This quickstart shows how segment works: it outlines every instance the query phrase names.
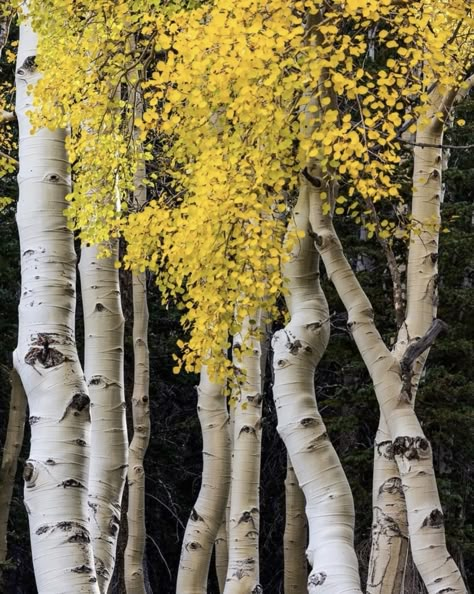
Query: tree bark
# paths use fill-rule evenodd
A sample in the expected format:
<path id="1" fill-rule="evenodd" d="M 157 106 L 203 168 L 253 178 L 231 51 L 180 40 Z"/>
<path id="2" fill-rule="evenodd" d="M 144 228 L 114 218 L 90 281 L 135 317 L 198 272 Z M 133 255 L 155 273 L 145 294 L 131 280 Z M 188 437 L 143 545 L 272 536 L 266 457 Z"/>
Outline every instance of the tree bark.
<path id="1" fill-rule="evenodd" d="M 133 436 L 129 450 L 128 489 L 128 511 L 127 515 L 128 537 L 124 558 L 126 587 L 129 594 L 145 594 L 144 565 L 144 557 L 146 542 L 145 503 L 145 482 L 144 459 L 150 438 L 149 375 L 148 326 L 148 316 L 146 274 L 133 275 L 133 303 L 134 317 L 133 334 L 135 363 L 134 364 L 134 386 L 132 398 L 133 428 Z"/>
<path id="2" fill-rule="evenodd" d="M 298 481 L 289 457 L 287 461 L 287 473 L 285 481 L 285 500 L 286 506 L 285 525 L 283 542 L 284 562 L 284 594 L 306 594 L 308 573 L 307 568 L 307 561 L 305 553 L 307 538 L 307 524 L 305 512 L 305 500 L 303 492 L 299 486 Z"/>
<path id="3" fill-rule="evenodd" d="M 8 422 L 6 437 L 3 449 L 3 453 L 0 471 L 0 574 L 2 566 L 7 557 L 7 545 L 8 523 L 11 502 L 17 468 L 18 459 L 21 449 L 23 441 L 26 410 L 27 402 L 25 393 L 20 378 L 15 370 L 13 369 L 10 376 L 11 380 L 11 392 Z"/>
<path id="4" fill-rule="evenodd" d="M 198 411 L 203 437 L 203 465 L 201 489 L 188 521 L 183 541 L 176 590 L 177 594 L 206 594 L 209 568 L 213 549 L 225 512 L 230 482 L 230 441 L 228 428 L 229 420 L 226 401 L 222 385 L 212 382 L 208 375 L 207 368 L 203 366 L 198 389 Z"/>
<path id="5" fill-rule="evenodd" d="M 429 594 L 436 594 L 449 587 L 452 594 L 464 594 L 466 590 L 460 572 L 446 548 L 444 525 L 444 520 L 434 475 L 431 446 L 423 432 L 412 405 L 406 380 L 403 376 L 403 367 L 397 358 L 385 345 L 375 325 L 372 308 L 345 256 L 329 215 L 324 215 L 321 206 L 321 191 L 332 191 L 326 185 L 317 166 L 313 164 L 305 181 L 310 187 L 310 220 L 313 231 L 316 235 L 316 243 L 326 268 L 327 272 L 348 312 L 348 326 L 372 378 L 378 402 L 387 425 L 392 443 L 392 454 L 397 464 L 407 507 L 410 542 L 414 560 L 426 586 Z M 318 180 L 317 188 L 310 180 Z"/>
<path id="6" fill-rule="evenodd" d="M 26 20 L 21 23 L 16 76 L 16 110 L 19 126 L 19 147 L 20 161 L 17 221 L 20 239 L 22 284 L 19 311 L 19 332 L 18 345 L 14 355 L 14 365 L 21 379 L 29 404 L 31 432 L 30 456 L 24 470 L 25 488 L 25 504 L 29 517 L 33 561 L 38 594 L 99 593 L 90 541 L 87 502 L 87 493 L 90 447 L 90 399 L 77 353 L 74 330 L 76 258 L 72 232 L 68 230 L 64 212 L 67 205 L 65 196 L 71 189 L 65 145 L 66 131 L 41 129 L 33 135 L 27 112 L 34 107 L 27 88 L 39 79 L 35 67 L 36 37 Z"/>
<path id="7" fill-rule="evenodd" d="M 97 575 L 100 591 L 106 594 L 114 570 L 117 541 L 120 524 L 121 502 L 127 468 L 128 446 L 125 412 L 123 343 L 124 321 L 121 304 L 118 269 L 114 265 L 117 259 L 118 241 L 112 244 L 112 255 L 106 258 L 98 257 L 103 246 L 82 246 L 80 268 L 84 315 L 85 357 L 84 369 L 91 400 L 91 439 L 92 455 L 89 476 L 89 505 L 91 535 Z"/>
<path id="8" fill-rule="evenodd" d="M 259 580 L 259 539 L 260 517 L 259 494 L 261 451 L 262 369 L 262 352 L 263 346 L 261 312 L 256 315 L 255 324 L 251 324 L 248 318 L 244 321 L 241 334 L 234 337 L 233 352 L 234 366 L 242 379 L 234 394 L 236 401 L 231 403 L 234 408 L 235 421 L 234 427 L 230 511 L 228 526 L 228 536 L 229 558 L 224 594 L 262 594 L 262 589 Z"/>
<path id="9" fill-rule="evenodd" d="M 323 421 L 317 407 L 314 385 L 315 369 L 325 350 L 329 339 L 329 312 L 327 303 L 319 281 L 319 259 L 309 232 L 309 188 L 303 183 L 290 230 L 302 230 L 307 233 L 297 244 L 292 253 L 292 258 L 283 271 L 288 290 L 287 303 L 291 319 L 285 328 L 275 333 L 272 344 L 274 352 L 274 397 L 278 420 L 278 431 L 284 442 L 305 497 L 309 531 L 307 557 L 312 569 L 308 579 L 308 592 L 322 594 L 361 593 L 358 563 L 354 548 L 354 508 L 351 490 L 337 455 L 330 441 Z"/>

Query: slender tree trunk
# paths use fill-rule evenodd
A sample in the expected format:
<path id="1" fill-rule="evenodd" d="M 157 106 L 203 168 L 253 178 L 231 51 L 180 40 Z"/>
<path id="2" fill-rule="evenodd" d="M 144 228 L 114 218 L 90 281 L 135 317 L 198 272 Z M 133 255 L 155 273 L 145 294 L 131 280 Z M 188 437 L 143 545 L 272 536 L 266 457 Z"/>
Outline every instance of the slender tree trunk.
<path id="1" fill-rule="evenodd" d="M 234 367 L 242 373 L 242 381 L 235 393 L 236 402 L 230 403 L 234 408 L 235 422 L 234 426 L 230 513 L 228 527 L 229 560 L 224 594 L 261 594 L 262 589 L 259 583 L 259 536 L 260 518 L 259 495 L 261 451 L 262 370 L 261 358 L 263 346 L 261 312 L 256 315 L 256 324 L 250 324 L 249 318 L 244 322 L 241 334 L 234 337 L 233 352 Z"/>
<path id="2" fill-rule="evenodd" d="M 437 312 L 437 268 L 439 227 L 441 223 L 440 206 L 442 195 L 442 181 L 443 157 L 441 147 L 443 140 L 443 127 L 435 117 L 430 126 L 418 126 L 414 151 L 412 216 L 415 226 L 411 231 L 407 267 L 407 307 L 405 319 L 400 329 L 393 353 L 401 364 L 409 347 L 426 335 Z M 376 444 L 374 471 L 374 504 L 373 543 L 369 568 L 368 594 L 403 594 L 403 577 L 408 552 L 406 507 L 404 503 L 404 496 L 385 420 L 381 417 Z M 414 407 L 417 388 L 429 351 L 429 347 L 415 359 L 409 372 L 408 383 L 408 398 Z M 443 99 L 436 91 L 432 94 L 433 112 L 442 109 Z"/>
<path id="3" fill-rule="evenodd" d="M 348 325 L 372 378 L 377 398 L 391 437 L 393 454 L 398 467 L 407 507 L 410 541 L 414 560 L 428 590 L 429 594 L 438 594 L 443 588 L 453 594 L 464 594 L 466 590 L 460 572 L 446 548 L 444 524 L 433 468 L 431 445 L 422 430 L 411 403 L 410 392 L 411 362 L 404 358 L 401 364 L 395 355 L 387 348 L 374 324 L 372 307 L 356 278 L 345 256 L 333 226 L 331 216 L 322 214 L 321 191 L 331 191 L 324 182 L 318 168 L 313 166 L 308 169 L 306 183 L 311 187 L 310 210 L 310 221 L 316 236 L 316 242 L 329 276 L 348 312 Z M 418 294 L 418 299 L 423 300 L 422 294 Z"/>
<path id="4" fill-rule="evenodd" d="M 403 594 L 405 570 L 409 544 L 406 504 L 397 464 L 394 458 L 392 441 L 383 416 L 381 416 L 374 446 L 373 501 L 372 542 L 367 584 L 367 594 Z"/>
<path id="5" fill-rule="evenodd" d="M 206 594 L 209 568 L 214 544 L 225 513 L 225 508 L 229 492 L 230 476 L 230 442 L 228 428 L 229 419 L 222 385 L 214 383 L 209 378 L 206 367 L 202 367 L 198 390 L 198 413 L 201 425 L 203 440 L 203 468 L 201 489 L 188 521 L 183 541 L 176 590 L 177 594 Z"/>
<path id="6" fill-rule="evenodd" d="M 29 517 L 32 552 L 38 594 L 99 593 L 90 541 L 87 500 L 90 442 L 90 400 L 77 353 L 74 330 L 76 258 L 72 232 L 68 230 L 64 213 L 67 203 L 64 196 L 71 190 L 65 143 L 66 131 L 40 129 L 33 136 L 27 112 L 32 109 L 32 101 L 27 90 L 28 85 L 34 85 L 38 77 L 35 66 L 36 38 L 28 23 L 24 21 L 20 27 L 16 87 L 17 91 L 16 110 L 19 126 L 19 143 L 20 163 L 17 220 L 20 240 L 22 284 L 19 311 L 19 338 L 13 361 L 28 398 L 31 430 L 31 451 L 24 471 L 25 485 L 25 504 Z"/>
<path id="7" fill-rule="evenodd" d="M 128 594 L 142 594 L 146 593 L 144 577 L 144 557 L 146 542 L 145 503 L 145 475 L 143 463 L 150 437 L 149 376 L 148 325 L 148 315 L 146 277 L 146 272 L 133 276 L 133 302 L 134 318 L 133 333 L 135 364 L 134 375 L 134 386 L 132 398 L 133 428 L 133 438 L 130 445 L 129 452 L 128 487 L 128 512 L 127 516 L 128 532 L 128 538 L 124 556 L 126 589 Z"/>
<path id="8" fill-rule="evenodd" d="M 128 489 L 128 511 L 127 515 L 128 533 L 127 544 L 124 555 L 125 579 L 128 594 L 143 594 L 147 593 L 145 575 L 146 526 L 145 519 L 145 481 L 144 460 L 150 438 L 151 431 L 149 397 L 149 376 L 150 368 L 148 344 L 148 328 L 149 316 L 147 298 L 146 272 L 132 276 L 134 322 L 133 329 L 134 351 L 134 386 L 132 398 L 133 436 L 129 450 Z M 146 176 L 146 168 L 143 160 L 138 164 L 135 176 L 134 202 L 137 208 L 141 208 L 145 204 L 147 195 L 146 188 L 143 182 Z M 137 84 L 128 88 L 134 107 L 134 116 L 139 119 L 143 114 L 143 96 Z M 138 144 L 139 133 L 131 122 L 130 131 Z M 139 67 L 137 67 L 136 78 L 140 79 Z M 135 49 L 134 41 L 131 49 Z"/>
<path id="9" fill-rule="evenodd" d="M 89 497 L 88 501 L 92 542 L 100 592 L 106 593 L 114 570 L 117 541 L 120 523 L 121 502 L 127 468 L 128 445 L 125 412 L 123 342 L 124 317 L 122 313 L 118 270 L 114 265 L 117 259 L 118 242 L 113 242 L 112 247 L 112 256 L 105 258 L 98 257 L 102 246 L 82 246 L 80 268 L 84 312 L 85 358 L 84 369 L 91 400 L 91 444 L 93 455 L 91 459 L 89 478 Z"/>
<path id="10" fill-rule="evenodd" d="M 1 566 L 5 561 L 7 557 L 7 544 L 8 522 L 11 500 L 15 481 L 18 459 L 21 449 L 23 441 L 27 399 L 20 378 L 14 368 L 11 372 L 11 392 L 8 423 L 6 437 L 3 449 L 3 453 L 0 471 L 0 574 L 1 572 Z"/>
<path id="11" fill-rule="evenodd" d="M 307 539 L 307 524 L 305 512 L 305 500 L 303 492 L 299 486 L 298 481 L 289 457 L 287 463 L 287 473 L 285 481 L 285 492 L 286 512 L 283 544 L 284 556 L 284 594 L 306 594 L 308 590 L 307 585 L 307 561 L 305 552 Z"/>
<path id="12" fill-rule="evenodd" d="M 306 500 L 306 513 L 309 529 L 309 544 L 306 555 L 312 567 L 308 582 L 309 593 L 333 594 L 352 593 L 361 594 L 358 564 L 354 548 L 354 508 L 351 490 L 337 455 L 329 439 L 326 428 L 317 408 L 314 385 L 315 369 L 325 350 L 329 339 L 329 315 L 328 306 L 319 282 L 319 259 L 309 232 L 309 213 L 308 188 L 303 184 L 294 213 L 292 226 L 307 233 L 298 243 L 292 254 L 292 259 L 283 271 L 288 290 L 287 304 L 291 317 L 289 324 L 275 334 L 273 341 L 274 357 L 274 396 L 278 420 L 278 430 L 285 444 Z"/>

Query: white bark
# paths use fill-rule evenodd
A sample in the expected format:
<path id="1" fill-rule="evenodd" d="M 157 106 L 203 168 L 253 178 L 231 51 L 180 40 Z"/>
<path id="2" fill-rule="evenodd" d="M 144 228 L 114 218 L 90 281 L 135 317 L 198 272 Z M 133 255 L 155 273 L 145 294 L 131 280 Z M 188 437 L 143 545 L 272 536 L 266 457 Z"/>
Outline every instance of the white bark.
<path id="1" fill-rule="evenodd" d="M 3 451 L 0 473 L 0 574 L 1 572 L 1 564 L 6 561 L 7 553 L 7 544 L 8 522 L 12 495 L 14 486 L 18 460 L 23 441 L 26 410 L 26 396 L 20 379 L 14 368 L 11 372 L 11 391 L 7 431 Z"/>
<path id="2" fill-rule="evenodd" d="M 71 190 L 65 143 L 66 131 L 41 129 L 33 136 L 27 112 L 32 109 L 32 101 L 26 89 L 38 79 L 35 69 L 36 37 L 25 21 L 20 26 L 16 87 L 17 92 L 16 109 L 19 126 L 20 169 L 18 178 L 20 194 L 17 215 L 21 252 L 22 285 L 19 312 L 19 335 L 14 364 L 27 395 L 30 413 L 31 437 L 30 456 L 25 468 L 25 505 L 28 510 L 35 577 L 39 594 L 98 593 L 88 522 L 87 493 L 90 444 L 90 400 L 77 354 L 74 331 L 76 259 L 72 233 L 67 228 L 64 212 L 67 205 L 65 195 Z"/>
<path id="3" fill-rule="evenodd" d="M 128 489 L 128 511 L 127 515 L 128 531 L 128 538 L 124 556 L 126 589 L 128 594 L 145 594 L 144 557 L 146 542 L 145 507 L 145 475 L 143 463 L 150 437 L 149 378 L 148 317 L 146 273 L 133 276 L 133 302 L 134 320 L 133 331 L 134 353 L 134 386 L 132 398 L 133 426 L 133 436 L 129 450 Z"/>
<path id="4" fill-rule="evenodd" d="M 405 375 L 398 359 L 386 346 L 374 324 L 372 308 L 343 253 L 342 247 L 333 227 L 331 216 L 322 214 L 320 192 L 327 189 L 316 166 L 308 171 L 306 183 L 311 187 L 310 222 L 317 235 L 316 242 L 329 276 L 348 312 L 348 325 L 371 376 L 381 411 L 386 421 L 392 443 L 392 451 L 399 471 L 407 507 L 410 542 L 414 560 L 426 586 L 429 594 L 437 594 L 444 589 L 453 594 L 464 594 L 466 590 L 460 572 L 446 548 L 444 524 L 433 468 L 431 447 L 422 430 L 411 403 Z"/>
<path id="5" fill-rule="evenodd" d="M 408 349 L 427 333 L 437 312 L 437 268 L 439 227 L 441 223 L 440 208 L 443 193 L 442 184 L 443 158 L 441 147 L 443 140 L 443 125 L 434 117 L 430 126 L 418 126 L 415 140 L 413 178 L 412 217 L 417 227 L 411 230 L 407 266 L 407 302 L 406 315 L 393 350 L 400 364 Z M 373 541 L 369 571 L 368 593 L 373 594 L 398 594 L 403 592 L 403 576 L 408 552 L 407 535 L 407 522 L 403 491 L 385 421 L 382 416 L 380 421 L 375 450 L 373 502 L 374 502 Z M 429 353 L 428 347 L 413 363 L 405 383 L 408 387 L 408 400 L 414 405 L 419 380 Z M 434 90 L 431 97 L 433 114 L 442 109 L 449 109 L 448 103 L 463 99 L 463 93 L 450 93 L 444 98 Z"/>
<path id="6" fill-rule="evenodd" d="M 97 258 L 102 246 L 82 246 L 80 268 L 84 315 L 85 357 L 84 369 L 91 401 L 91 444 L 93 455 L 91 459 L 89 477 L 89 505 L 91 535 L 97 575 L 100 591 L 106 593 L 114 570 L 117 541 L 120 523 L 121 502 L 127 468 L 128 446 L 125 412 L 123 365 L 123 341 L 124 319 L 122 313 L 118 269 L 114 268 L 118 245 L 114 241 L 111 257 Z"/>
<path id="7" fill-rule="evenodd" d="M 243 373 L 244 379 L 235 394 L 237 402 L 233 403 L 235 419 L 233 441 L 233 451 L 230 512 L 228 526 L 228 542 L 229 552 L 228 567 L 224 594 L 261 594 L 262 589 L 259 583 L 259 537 L 260 517 L 259 494 L 261 451 L 262 368 L 261 364 L 263 340 L 260 336 L 262 331 L 261 311 L 255 317 L 256 324 L 251 326 L 248 317 L 244 322 L 241 334 L 234 337 L 233 352 L 234 367 Z"/>
<path id="8" fill-rule="evenodd" d="M 177 594 L 206 594 L 210 562 L 215 541 L 224 516 L 230 486 L 230 441 L 228 427 L 229 420 L 226 401 L 221 384 L 213 383 L 208 376 L 207 367 L 202 367 L 198 390 L 198 412 L 203 436 L 203 465 L 201 489 L 188 521 L 183 541 L 176 590 Z"/>
<path id="9" fill-rule="evenodd" d="M 361 593 L 357 558 L 354 549 L 354 508 L 351 490 L 337 455 L 329 439 L 326 428 L 317 408 L 314 385 L 315 369 L 325 350 L 329 339 L 329 313 L 327 303 L 319 282 L 319 259 L 309 232 L 309 203 L 308 188 L 304 183 L 294 212 L 293 227 L 306 232 L 305 237 L 299 241 L 292 254 L 292 258 L 283 271 L 288 291 L 287 304 L 292 319 L 286 327 L 275 334 L 273 339 L 274 359 L 274 397 L 278 419 L 278 430 L 285 444 L 300 485 L 305 495 L 309 532 L 308 560 L 312 567 L 308 582 L 309 593 L 327 594 Z"/>
<path id="10" fill-rule="evenodd" d="M 287 473 L 285 481 L 285 525 L 283 542 L 284 560 L 284 594 L 307 594 L 307 580 L 308 576 L 307 563 L 305 552 L 307 540 L 307 524 L 305 512 L 305 500 L 303 492 L 299 486 L 298 481 L 289 457 L 287 461 Z"/>

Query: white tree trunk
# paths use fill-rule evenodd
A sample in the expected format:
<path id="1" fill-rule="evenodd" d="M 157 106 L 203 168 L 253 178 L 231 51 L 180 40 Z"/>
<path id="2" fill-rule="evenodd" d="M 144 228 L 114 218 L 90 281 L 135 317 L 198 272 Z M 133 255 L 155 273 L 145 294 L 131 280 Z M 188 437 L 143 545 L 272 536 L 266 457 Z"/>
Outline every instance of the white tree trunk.
<path id="1" fill-rule="evenodd" d="M 228 567 L 224 594 L 261 594 L 262 589 L 259 583 L 259 539 L 260 517 L 259 494 L 261 451 L 262 368 L 262 349 L 263 345 L 261 311 L 255 316 L 256 325 L 251 325 L 248 317 L 244 322 L 241 334 L 234 337 L 233 352 L 233 366 L 243 374 L 244 380 L 234 394 L 237 401 L 230 404 L 234 407 L 235 422 L 234 427 L 230 512 L 228 524 L 228 542 L 229 552 Z"/>
<path id="2" fill-rule="evenodd" d="M 127 515 L 128 531 L 128 538 L 124 556 L 125 578 L 127 594 L 146 594 L 144 575 L 144 557 L 146 542 L 145 503 L 145 475 L 143 463 L 150 437 L 149 378 L 148 317 L 146 278 L 146 272 L 133 276 L 133 308 L 134 316 L 133 331 L 134 353 L 134 386 L 132 398 L 133 428 L 133 436 L 129 450 L 128 489 L 128 511 Z"/>
<path id="3" fill-rule="evenodd" d="M 91 441 L 92 453 L 89 476 L 89 507 L 91 535 L 97 575 L 100 591 L 106 593 L 114 570 L 117 541 L 120 524 L 121 501 L 127 469 L 128 449 L 124 394 L 123 343 L 124 319 L 122 313 L 118 269 L 114 267 L 117 257 L 118 241 L 112 242 L 112 256 L 105 258 L 98 257 L 102 246 L 83 246 L 81 252 L 80 269 L 84 316 L 85 352 L 84 370 L 91 400 Z"/>
<path id="4" fill-rule="evenodd" d="M 308 590 L 307 585 L 308 574 L 307 567 L 307 561 L 305 552 L 307 540 L 307 524 L 305 510 L 305 500 L 303 492 L 299 486 L 298 481 L 289 457 L 287 461 L 287 472 L 285 482 L 285 525 L 283 542 L 284 562 L 284 594 L 307 594 Z"/>
<path id="5" fill-rule="evenodd" d="M 20 379 L 14 368 L 10 373 L 11 383 L 11 391 L 7 431 L 3 451 L 0 473 L 0 575 L 1 573 L 1 564 L 5 562 L 7 555 L 7 544 L 8 522 L 12 495 L 14 486 L 18 460 L 23 441 L 26 410 L 26 396 Z"/>
<path id="6" fill-rule="evenodd" d="M 374 446 L 374 462 L 372 502 L 373 508 L 372 533 L 372 541 L 367 583 L 367 594 L 403 594 L 404 588 L 404 579 L 408 550 L 408 530 L 406 504 L 397 464 L 394 457 L 392 441 L 383 416 L 381 416 Z"/>
<path id="7" fill-rule="evenodd" d="M 35 66 L 36 38 L 28 23 L 23 22 L 20 28 L 16 86 L 17 93 L 16 108 L 19 126 L 20 169 L 18 178 L 20 194 L 17 215 L 21 252 L 22 285 L 19 312 L 19 335 L 14 364 L 27 395 L 30 413 L 31 447 L 29 459 L 25 467 L 25 505 L 28 510 L 35 577 L 39 594 L 98 593 L 88 522 L 87 493 L 90 446 L 90 400 L 77 354 L 74 331 L 76 258 L 72 232 L 67 229 L 64 211 L 67 205 L 64 197 L 70 190 L 68 162 L 64 144 L 66 131 L 40 129 L 33 136 L 27 112 L 32 109 L 32 101 L 27 92 L 27 85 L 33 85 L 37 79 Z"/>
<path id="8" fill-rule="evenodd" d="M 309 593 L 327 594 L 361 593 L 358 563 L 354 548 L 354 508 L 351 490 L 337 455 L 329 439 L 326 428 L 317 408 L 314 385 L 315 369 L 327 346 L 330 331 L 328 306 L 319 282 L 319 259 L 309 232 L 309 211 L 308 188 L 303 184 L 294 212 L 292 226 L 307 233 L 298 243 L 292 254 L 292 258 L 283 271 L 288 291 L 287 302 L 291 320 L 285 328 L 275 333 L 272 344 L 274 351 L 274 397 L 278 419 L 278 430 L 285 444 L 300 485 L 305 495 L 309 532 L 308 560 L 312 567 L 308 582 Z"/>
<path id="9" fill-rule="evenodd" d="M 312 167 L 308 172 L 307 184 L 311 187 L 310 210 L 310 221 L 316 236 L 316 242 L 329 276 L 348 312 L 348 325 L 371 376 L 379 404 L 391 437 L 393 454 L 398 467 L 407 507 L 410 542 L 414 560 L 426 586 L 429 594 L 438 594 L 444 588 L 452 594 L 464 594 L 466 590 L 460 572 L 446 548 L 444 524 L 433 468 L 431 445 L 422 430 L 410 400 L 409 374 L 396 356 L 387 348 L 374 324 L 372 308 L 345 256 L 329 215 L 322 215 L 320 191 L 327 190 L 317 167 Z M 423 296 L 419 294 L 417 299 L 422 300 Z"/>
<path id="10" fill-rule="evenodd" d="M 408 349 L 427 333 L 437 312 L 437 272 L 439 227 L 441 223 L 440 208 L 443 193 L 442 184 L 443 157 L 441 147 L 443 140 L 443 127 L 435 117 L 430 126 L 419 126 L 415 140 L 418 145 L 414 149 L 412 219 L 420 226 L 411 230 L 407 266 L 407 304 L 405 320 L 400 329 L 393 352 L 400 364 Z M 403 592 L 403 577 L 408 552 L 406 507 L 401 482 L 385 420 L 381 417 L 375 449 L 373 500 L 374 504 L 373 543 L 369 568 L 368 594 L 399 594 Z M 409 400 L 414 407 L 417 388 L 429 351 L 429 347 L 413 361 L 410 373 L 408 393 Z M 443 100 L 435 91 L 432 95 L 433 112 L 440 110 Z"/>
<path id="11" fill-rule="evenodd" d="M 230 485 L 230 441 L 228 428 L 229 420 L 226 399 L 223 392 L 223 385 L 211 382 L 205 365 L 201 371 L 200 382 L 198 388 L 198 412 L 203 436 L 203 465 L 201 489 L 188 521 L 183 541 L 176 590 L 177 594 L 206 594 L 210 562 L 215 541 L 224 516 Z"/>

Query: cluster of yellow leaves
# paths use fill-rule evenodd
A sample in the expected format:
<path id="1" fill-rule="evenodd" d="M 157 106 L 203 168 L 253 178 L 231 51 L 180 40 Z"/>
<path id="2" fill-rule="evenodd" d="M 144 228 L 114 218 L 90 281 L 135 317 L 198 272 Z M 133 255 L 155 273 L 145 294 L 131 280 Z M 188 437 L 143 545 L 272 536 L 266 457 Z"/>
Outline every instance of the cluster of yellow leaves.
<path id="1" fill-rule="evenodd" d="M 450 114 L 431 112 L 430 92 L 460 86 L 471 60 L 473 23 L 468 2 L 456 0 L 335 0 L 331 1 L 221 0 L 197 5 L 139 0 L 100 1 L 30 0 L 35 26 L 40 33 L 38 63 L 43 74 L 35 99 L 42 108 L 35 125 L 72 126 L 69 148 L 75 182 L 69 212 L 86 240 L 103 240 L 117 231 L 119 211 L 133 185 L 133 175 L 140 159 L 159 158 L 161 178 L 167 178 L 152 203 L 123 219 L 121 228 L 128 242 L 126 265 L 135 270 L 149 268 L 156 273 L 165 300 L 179 298 L 190 340 L 182 345 L 186 369 L 196 369 L 205 355 L 218 358 L 229 346 L 229 335 L 237 332 L 244 317 L 263 307 L 270 315 L 281 286 L 280 266 L 289 256 L 283 246 L 285 199 L 297 185 L 299 173 L 310 160 L 317 161 L 327 179 L 337 182 L 336 215 L 348 214 L 383 240 L 408 234 L 396 221 L 377 219 L 374 203 L 402 200 L 397 168 L 405 135 L 414 135 L 434 117 L 445 120 Z M 142 117 L 134 118 L 134 106 L 124 89 L 142 83 L 146 107 Z M 138 81 L 137 64 L 143 67 Z M 140 146 L 134 141 L 139 130 Z"/>
<path id="2" fill-rule="evenodd" d="M 0 178 L 15 173 L 17 161 L 15 157 L 16 153 L 17 145 L 14 138 L 12 123 L 9 119 L 3 119 L 10 117 L 8 116 L 13 110 L 12 100 L 13 94 L 12 85 L 8 82 L 4 82 L 0 84 Z"/>

